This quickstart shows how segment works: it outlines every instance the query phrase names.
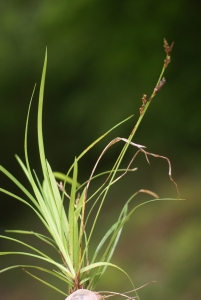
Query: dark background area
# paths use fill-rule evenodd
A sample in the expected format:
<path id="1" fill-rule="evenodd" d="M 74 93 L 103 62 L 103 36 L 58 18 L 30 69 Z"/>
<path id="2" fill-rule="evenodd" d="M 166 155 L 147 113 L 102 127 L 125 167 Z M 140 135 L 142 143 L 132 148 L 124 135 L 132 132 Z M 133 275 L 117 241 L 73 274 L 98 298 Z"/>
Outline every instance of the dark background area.
<path id="1" fill-rule="evenodd" d="M 126 123 L 119 127 L 97 145 L 80 161 L 79 178 L 81 182 L 87 179 L 94 164 L 100 153 L 110 140 L 117 136 L 127 137 L 138 118 L 142 95 L 151 93 L 159 76 L 165 55 L 163 49 L 163 37 L 170 43 L 175 40 L 171 63 L 165 75 L 167 81 L 163 88 L 151 104 L 133 142 L 145 145 L 149 151 L 166 156 L 171 160 L 173 176 L 177 183 L 184 201 L 149 204 L 137 210 L 123 231 L 122 238 L 112 261 L 127 271 L 137 287 L 153 280 L 158 281 L 141 290 L 141 299 L 192 299 L 199 299 L 201 291 L 201 238 L 200 171 L 201 125 L 200 72 L 201 62 L 200 19 L 201 3 L 197 1 L 182 0 L 165 2 L 155 1 L 110 0 L 94 1 L 90 0 L 80 1 L 49 0 L 37 1 L 0 1 L 0 163 L 26 185 L 26 180 L 14 157 L 15 152 L 23 159 L 24 128 L 29 101 L 35 82 L 37 87 L 31 112 L 29 135 L 29 154 L 32 167 L 40 174 L 40 167 L 37 149 L 36 118 L 38 92 L 45 50 L 46 45 L 48 49 L 48 62 L 45 93 L 44 114 L 44 139 L 47 158 L 54 170 L 65 173 L 73 162 L 74 156 L 78 156 L 88 145 L 115 124 L 134 113 L 134 117 Z M 141 188 L 151 189 L 162 197 L 176 197 L 176 191 L 169 181 L 167 164 L 162 160 L 151 159 L 151 166 L 147 165 L 144 158 L 140 157 L 135 161 L 139 170 L 125 177 L 110 193 L 102 215 L 102 220 L 93 241 L 94 245 L 104 233 L 108 224 L 117 217 L 119 212 L 129 195 Z M 0 274 L 0 293 L 3 299 L 59 299 L 65 298 L 31 278 L 19 269 Z M 43 232 L 42 226 L 26 207 L 15 200 L 0 194 L 0 229 L 2 234 L 5 229 L 23 229 Z M 108 270 L 96 290 L 111 290 L 121 292 L 131 289 L 128 280 L 116 270 Z M 110 149 L 101 164 L 100 170 L 107 170 L 113 163 L 120 150 L 118 145 Z M 0 257 L 0 266 L 3 267 L 24 262 L 22 257 Z M 6 177 L 0 174 L 0 187 L 8 189 L 13 192 L 20 193 Z M 10 243 L 4 243 L 1 239 L 0 244 L 1 251 L 20 250 L 20 246 Z M 149 198 L 140 196 L 138 202 Z"/>

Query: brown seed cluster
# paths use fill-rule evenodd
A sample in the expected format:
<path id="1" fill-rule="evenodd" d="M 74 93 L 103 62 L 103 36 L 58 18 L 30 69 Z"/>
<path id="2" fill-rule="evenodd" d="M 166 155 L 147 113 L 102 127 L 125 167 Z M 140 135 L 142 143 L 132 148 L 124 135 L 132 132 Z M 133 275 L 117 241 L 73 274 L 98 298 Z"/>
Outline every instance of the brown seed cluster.
<path id="1" fill-rule="evenodd" d="M 171 60 L 170 54 L 172 50 L 174 43 L 173 41 L 172 43 L 169 47 L 169 45 L 166 39 L 164 37 L 164 46 L 165 52 L 167 55 L 164 61 L 164 68 L 168 68 L 167 67 Z"/>
<path id="2" fill-rule="evenodd" d="M 143 113 L 145 106 L 147 102 L 147 98 L 146 100 L 147 95 L 145 94 L 143 94 L 142 101 L 142 105 L 139 110 L 140 111 L 140 115 Z"/>
<path id="3" fill-rule="evenodd" d="M 153 91 L 152 95 L 150 96 L 148 100 L 147 99 L 147 95 L 145 94 L 143 94 L 142 101 L 142 105 L 139 109 L 140 113 L 141 116 L 143 114 L 146 104 L 151 101 L 154 96 L 155 96 L 157 92 L 161 90 L 166 81 L 165 77 L 164 76 L 156 86 Z M 174 45 L 174 42 L 170 43 L 172 44 L 170 46 L 165 38 L 164 39 L 164 49 L 166 54 L 166 58 L 164 59 L 163 72 L 165 68 L 166 69 L 169 64 L 171 60 L 171 56 L 170 56 L 172 49 Z"/>
<path id="4" fill-rule="evenodd" d="M 165 83 L 166 81 L 164 76 L 161 81 L 159 83 L 155 88 L 154 90 L 154 94 L 156 94 L 159 90 L 160 92 L 160 90 Z"/>

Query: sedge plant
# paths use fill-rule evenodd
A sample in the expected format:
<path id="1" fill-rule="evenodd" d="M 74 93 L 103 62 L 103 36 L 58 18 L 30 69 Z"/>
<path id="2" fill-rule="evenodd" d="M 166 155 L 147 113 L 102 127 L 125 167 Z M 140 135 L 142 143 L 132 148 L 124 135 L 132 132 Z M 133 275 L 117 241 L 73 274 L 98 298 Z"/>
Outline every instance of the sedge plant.
<path id="1" fill-rule="evenodd" d="M 68 300 L 80 299 L 89 300 L 96 300 L 116 294 L 129 298 L 139 298 L 137 290 L 128 274 L 120 267 L 110 262 L 120 237 L 124 225 L 138 207 L 150 202 L 166 200 L 179 200 L 179 194 L 177 186 L 171 175 L 171 165 L 168 158 L 145 151 L 145 146 L 133 143 L 133 138 L 147 110 L 153 99 L 165 83 L 164 72 L 170 62 L 170 56 L 173 44 L 169 45 L 164 38 L 164 47 L 166 55 L 160 76 L 150 97 L 143 95 L 139 118 L 128 138 L 115 138 L 105 147 L 96 162 L 87 181 L 81 184 L 78 181 L 78 164 L 80 160 L 91 148 L 112 131 L 130 118 L 124 120 L 112 128 L 96 140 L 76 158 L 66 174 L 53 171 L 46 157 L 44 148 L 42 124 L 44 91 L 47 61 L 47 52 L 46 50 L 39 93 L 37 120 L 37 129 L 39 156 L 43 177 L 41 184 L 36 173 L 30 165 L 28 151 L 28 132 L 31 104 L 34 94 L 35 86 L 32 94 L 28 110 L 25 129 L 24 144 L 25 161 L 23 162 L 16 154 L 16 158 L 26 177 L 31 187 L 32 193 L 8 171 L 1 165 L 0 170 L 23 192 L 24 198 L 1 187 L 1 192 L 27 205 L 38 217 L 48 232 L 48 236 L 32 231 L 20 230 L 7 230 L 8 233 L 33 235 L 54 249 L 59 255 L 59 260 L 57 261 L 49 256 L 40 249 L 13 237 L 2 235 L 0 237 L 22 245 L 27 250 L 19 252 L 13 251 L 1 252 L 0 255 L 20 255 L 35 258 L 38 264 L 34 265 L 24 265 L 20 264 L 9 266 L 0 270 L 0 273 L 16 268 L 21 268 L 29 275 L 59 292 Z M 143 154 L 149 164 L 149 156 L 165 159 L 169 167 L 169 176 L 176 188 L 178 194 L 177 198 L 166 198 L 160 199 L 154 192 L 147 190 L 140 190 L 134 193 L 125 202 L 119 216 L 100 241 L 93 254 L 89 253 L 89 246 L 104 202 L 111 186 L 123 177 L 129 171 L 136 171 L 131 166 L 134 160 L 139 153 Z M 136 294 L 132 297 L 127 293 L 122 294 L 118 293 L 95 292 L 96 285 L 108 267 L 113 267 L 124 273 L 131 282 L 132 290 Z M 122 142 L 123 146 L 112 169 L 103 173 L 95 175 L 96 168 L 106 151 L 117 142 Z M 34 268 L 44 273 L 48 273 L 64 282 L 67 290 L 62 291 L 34 274 Z M 140 193 L 150 194 L 151 199 L 129 209 L 130 202 Z M 88 192 L 91 181 L 106 174 L 104 182 L 88 197 Z M 136 149 L 126 169 L 120 167 L 129 146 Z M 45 261 L 50 268 L 40 267 L 40 261 Z M 90 218 L 92 219 L 89 231 L 86 226 Z M 86 206 L 91 203 L 90 209 Z M 66 190 L 70 190 L 69 195 Z"/>

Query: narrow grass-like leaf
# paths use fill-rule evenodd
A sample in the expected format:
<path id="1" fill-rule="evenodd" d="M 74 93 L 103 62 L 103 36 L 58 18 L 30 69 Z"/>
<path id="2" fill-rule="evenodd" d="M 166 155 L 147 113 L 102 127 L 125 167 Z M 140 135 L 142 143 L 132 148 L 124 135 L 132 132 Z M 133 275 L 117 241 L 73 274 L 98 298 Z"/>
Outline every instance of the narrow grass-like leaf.
<path id="1" fill-rule="evenodd" d="M 45 57 L 43 68 L 41 81 L 40 86 L 39 96 L 38 109 L 38 123 L 37 127 L 38 131 L 38 141 L 40 160 L 44 178 L 46 180 L 48 180 L 47 168 L 46 164 L 46 160 L 44 146 L 43 138 L 42 121 L 43 102 L 44 93 L 45 79 L 46 75 L 47 59 L 47 50 L 46 48 Z"/>
<path id="2" fill-rule="evenodd" d="M 63 202 L 60 195 L 56 181 L 50 166 L 48 162 L 47 163 L 48 173 L 49 175 L 51 187 L 52 188 L 53 198 L 54 204 L 52 208 L 52 212 L 54 217 L 55 222 L 57 223 L 59 227 L 58 229 L 60 233 L 61 239 L 62 237 L 62 242 L 67 252 L 66 238 L 67 234 L 64 233 L 69 231 L 69 226 L 65 211 L 64 210 Z"/>
<path id="3" fill-rule="evenodd" d="M 95 268 L 99 268 L 101 266 L 108 266 L 113 267 L 119 270 L 126 275 L 130 282 L 131 282 L 131 283 L 133 287 L 133 283 L 129 275 L 121 268 L 114 264 L 109 263 L 105 262 L 96 262 L 98 263 L 94 263 L 87 266 L 81 269 L 80 272 L 81 274 L 86 272 L 90 270 Z M 90 288 L 92 287 L 89 284 Z"/>
<path id="4" fill-rule="evenodd" d="M 106 175 L 110 174 L 109 175 L 115 171 L 111 169 L 112 170 L 108 170 L 97 174 L 92 176 L 90 179 L 90 181 L 94 180 L 105 175 Z M 125 169 L 126 168 L 122 169 L 118 169 L 116 172 L 118 173 L 119 172 L 125 173 L 126 172 L 133 172 L 137 170 L 137 168 L 129 169 Z M 77 190 L 78 192 L 84 185 L 85 187 L 88 182 L 88 180 L 84 182 L 85 183 L 80 184 Z M 102 188 L 105 184 L 107 181 L 105 181 L 103 185 L 100 187 Z M 99 189 L 92 195 L 95 195 L 100 189 Z M 94 196 L 90 196 L 90 198 L 92 197 Z"/>
<path id="5" fill-rule="evenodd" d="M 33 235 L 37 237 L 38 238 L 51 246 L 56 249 L 58 249 L 55 246 L 55 241 L 52 239 L 46 236 L 39 233 L 33 232 L 33 231 L 17 230 L 5 230 L 6 232 L 11 233 L 15 233 L 29 235 Z"/>
<path id="6" fill-rule="evenodd" d="M 19 265 L 14 265 L 0 270 L 0 273 L 2 273 L 9 270 L 17 268 L 32 268 L 37 269 L 46 273 L 48 273 L 67 283 L 68 284 L 72 284 L 72 282 L 69 282 L 66 276 L 65 278 L 63 274 L 59 274 L 59 272 L 49 270 L 39 266 L 31 265 L 25 265 L 21 264 Z"/>
<path id="7" fill-rule="evenodd" d="M 42 214 L 47 222 L 48 226 L 48 230 L 51 234 L 55 241 L 62 254 L 63 258 L 67 265 L 73 277 L 75 277 L 75 272 L 71 261 L 68 252 L 62 242 L 62 238 L 57 230 L 55 220 L 53 220 L 51 210 L 47 209 L 52 205 L 49 202 L 47 206 L 47 201 L 43 196 L 42 198 L 41 192 L 38 188 L 33 178 L 29 164 L 28 156 L 27 143 L 28 126 L 31 103 L 30 103 L 28 111 L 26 124 L 25 131 L 25 158 L 31 184 L 34 192 L 39 203 L 39 208 Z M 48 172 L 47 167 L 44 148 L 42 128 L 42 115 L 43 101 L 44 89 L 45 79 L 47 60 L 47 52 L 46 50 L 45 58 L 42 75 L 40 87 L 39 97 L 38 110 L 38 142 L 40 159 L 45 183 L 46 183 L 47 190 L 50 196 L 48 199 L 52 201 L 53 196 L 52 193 L 50 180 Z"/>
<path id="8" fill-rule="evenodd" d="M 39 206 L 36 200 L 28 191 L 13 175 L 4 168 L 5 167 L 0 166 L 0 171 L 6 175 L 11 181 L 13 181 L 16 186 L 18 186 L 19 189 L 33 202 L 35 206 L 39 209 Z"/>
<path id="9" fill-rule="evenodd" d="M 152 199 L 139 204 L 130 211 L 127 215 L 122 222 L 121 226 L 122 226 L 128 221 L 130 217 L 133 213 L 135 210 L 144 205 L 150 203 L 158 201 L 182 201 L 186 199 L 170 198 L 158 198 L 156 199 Z"/>
<path id="10" fill-rule="evenodd" d="M 60 172 L 53 172 L 53 173 L 55 177 L 56 178 L 62 180 L 62 181 L 67 183 L 71 185 L 72 185 L 73 181 L 73 179 L 71 177 L 67 176 L 64 174 Z M 77 187 L 81 186 L 80 185 L 77 181 L 76 186 Z"/>
<path id="11" fill-rule="evenodd" d="M 70 200 L 68 216 L 69 226 L 69 233 L 68 231 L 69 239 L 69 254 L 71 258 L 71 261 L 74 262 L 74 255 L 76 251 L 75 247 L 78 247 L 75 240 L 76 234 L 78 234 L 77 230 L 75 212 L 75 208 L 76 190 L 76 185 L 78 173 L 78 167 L 76 157 L 74 161 L 73 176 L 73 180 L 71 188 Z M 78 238 L 77 236 L 77 238 L 76 241 Z"/>
<path id="12" fill-rule="evenodd" d="M 91 263 L 95 263 L 93 262 L 97 259 L 96 258 L 100 251 L 103 246 L 111 234 L 113 233 L 117 226 L 117 221 L 116 223 L 111 226 L 111 227 L 104 236 L 98 245 L 94 253 L 93 257 L 91 261 Z"/>
<path id="13" fill-rule="evenodd" d="M 18 239 L 13 238 L 11 237 L 0 235 L 0 238 L 7 239 L 5 240 L 10 240 L 23 245 L 23 246 L 27 247 L 37 253 L 44 257 L 48 259 L 52 259 L 51 258 L 47 256 L 47 255 L 40 251 L 36 248 L 26 243 L 21 241 Z"/>
<path id="14" fill-rule="evenodd" d="M 66 296 L 68 295 L 62 291 L 54 286 L 43 280 L 36 276 L 24 269 L 23 269 L 27 274 L 41 282 L 49 287 L 50 287 L 60 293 Z"/>
<path id="15" fill-rule="evenodd" d="M 78 161 L 92 148 L 100 141 L 109 134 L 109 133 L 122 124 L 127 121 L 135 115 L 132 115 L 130 116 L 117 124 L 110 129 L 97 139 L 92 143 L 77 157 L 77 161 Z M 74 164 L 73 163 L 67 173 L 68 175 L 70 172 L 73 168 Z"/>
<path id="16" fill-rule="evenodd" d="M 48 257 L 45 257 L 31 253 L 25 252 L 8 251 L 6 252 L 0 252 L 0 255 L 21 255 L 28 256 L 32 257 L 37 258 L 40 260 L 46 261 L 47 262 L 59 268 L 62 272 L 68 276 L 68 279 L 73 281 L 73 278 L 71 272 L 65 267 L 62 264 L 58 263 L 54 260 Z"/>
<path id="17" fill-rule="evenodd" d="M 49 230 L 48 225 L 41 214 L 30 204 L 25 200 L 18 196 L 4 189 L 0 188 L 0 191 L 16 199 L 30 207 L 37 215 L 39 218 L 43 223 L 48 230 Z"/>
<path id="18" fill-rule="evenodd" d="M 123 220 L 126 216 L 127 212 L 127 206 L 125 206 L 123 210 L 123 215 L 119 217 L 118 221 L 114 224 L 112 226 L 105 235 L 99 244 L 96 250 L 93 258 L 91 263 L 93 263 L 102 247 L 110 236 L 111 236 L 110 241 L 106 248 L 106 249 L 103 254 L 101 259 L 98 261 L 104 261 L 109 263 L 112 257 L 115 250 L 121 234 L 123 226 L 121 226 L 122 218 Z M 95 275 L 91 280 L 91 282 L 92 286 L 95 286 L 102 276 L 106 270 L 107 268 L 107 266 L 105 266 L 101 268 L 101 267 L 97 270 Z"/>

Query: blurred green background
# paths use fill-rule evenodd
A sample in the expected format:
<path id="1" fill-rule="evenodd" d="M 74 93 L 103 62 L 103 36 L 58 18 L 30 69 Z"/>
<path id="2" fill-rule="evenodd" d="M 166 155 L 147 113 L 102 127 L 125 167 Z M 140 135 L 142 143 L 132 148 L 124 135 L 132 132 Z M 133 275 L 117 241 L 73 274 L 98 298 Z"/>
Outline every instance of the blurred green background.
<path id="1" fill-rule="evenodd" d="M 175 43 L 172 55 L 172 61 L 165 75 L 167 82 L 152 103 L 133 141 L 145 145 L 149 151 L 170 157 L 173 176 L 178 184 L 182 196 L 187 201 L 149 204 L 137 210 L 130 222 L 126 225 L 112 262 L 117 264 L 129 273 L 137 287 L 153 280 L 158 281 L 140 290 L 141 299 L 175 299 L 179 300 L 200 299 L 201 289 L 201 214 L 200 193 L 201 179 L 200 175 L 201 123 L 200 74 L 201 60 L 200 21 L 201 2 L 185 0 L 156 1 L 108 0 L 97 1 L 87 0 L 44 0 L 40 1 L 2 0 L 0 6 L 0 163 L 26 184 L 26 180 L 14 157 L 15 152 L 23 159 L 23 137 L 27 110 L 34 83 L 38 83 L 32 108 L 29 136 L 29 149 L 32 167 L 40 174 L 39 158 L 37 150 L 36 119 L 37 99 L 45 48 L 48 47 L 48 63 L 45 94 L 44 113 L 44 137 L 47 157 L 53 169 L 65 173 L 75 157 L 92 142 L 112 126 L 134 113 L 134 118 L 115 130 L 84 157 L 80 163 L 79 178 L 81 182 L 89 177 L 91 169 L 102 150 L 111 139 L 117 136 L 128 137 L 139 115 L 142 93 L 150 95 L 159 76 L 165 55 L 163 49 L 163 38 Z M 137 172 L 130 174 L 111 190 L 93 241 L 92 249 L 118 214 L 129 195 L 141 188 L 150 189 L 162 196 L 176 197 L 176 192 L 168 177 L 168 166 L 163 160 L 151 159 L 151 166 L 147 165 L 143 157 L 139 157 L 133 165 L 139 168 Z M 63 295 L 58 294 L 30 277 L 19 269 L 0 274 L 0 296 L 4 300 L 64 299 Z M 0 194 L 0 228 L 1 234 L 7 229 L 23 229 L 43 232 L 41 225 L 28 209 L 16 201 Z M 131 289 L 129 282 L 119 271 L 109 269 L 96 289 L 121 292 Z M 103 160 L 99 170 L 104 170 L 110 167 L 118 154 L 120 146 L 112 147 Z M 24 262 L 23 257 L 0 257 L 0 268 Z M 20 194 L 20 192 L 0 173 L 0 186 Z M 23 250 L 17 245 L 0 241 L 0 251 Z M 140 195 L 136 203 L 149 199 Z M 37 241 L 24 237 L 26 241 L 36 243 Z"/>

